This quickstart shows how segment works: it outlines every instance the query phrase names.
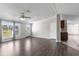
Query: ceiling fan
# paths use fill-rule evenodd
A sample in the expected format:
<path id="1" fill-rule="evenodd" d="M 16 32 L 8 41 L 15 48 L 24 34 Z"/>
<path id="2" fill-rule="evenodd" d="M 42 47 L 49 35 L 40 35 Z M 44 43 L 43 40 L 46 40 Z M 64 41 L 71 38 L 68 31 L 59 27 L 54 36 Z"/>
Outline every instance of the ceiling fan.
<path id="1" fill-rule="evenodd" d="M 25 12 L 22 12 L 19 18 L 24 18 L 22 19 L 26 18 L 30 18 L 32 17 L 26 16 L 25 17 Z M 28 9 L 27 12 L 30 12 Z"/>

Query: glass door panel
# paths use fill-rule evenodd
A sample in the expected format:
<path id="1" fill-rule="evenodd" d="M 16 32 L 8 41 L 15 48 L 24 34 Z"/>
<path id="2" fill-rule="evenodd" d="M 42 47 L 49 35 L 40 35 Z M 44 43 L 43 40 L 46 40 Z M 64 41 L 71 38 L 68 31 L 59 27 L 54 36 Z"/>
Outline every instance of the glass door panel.
<path id="1" fill-rule="evenodd" d="M 15 23 L 15 32 L 14 30 L 15 34 L 15 39 L 20 39 L 21 37 L 21 23 Z"/>
<path id="2" fill-rule="evenodd" d="M 2 21 L 1 23 L 2 29 L 2 42 L 6 41 L 13 40 L 13 22 L 6 21 Z"/>

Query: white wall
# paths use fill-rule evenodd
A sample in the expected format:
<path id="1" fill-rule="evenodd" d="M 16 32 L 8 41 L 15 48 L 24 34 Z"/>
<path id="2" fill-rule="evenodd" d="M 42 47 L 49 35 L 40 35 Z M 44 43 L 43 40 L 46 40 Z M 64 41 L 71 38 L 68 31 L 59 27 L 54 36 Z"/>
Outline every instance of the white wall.
<path id="1" fill-rule="evenodd" d="M 56 29 L 57 31 L 56 27 L 56 25 L 57 27 L 56 22 L 52 22 L 50 26 L 50 38 L 52 38 L 56 39 L 57 35 L 57 32 Z"/>
<path id="2" fill-rule="evenodd" d="M 56 39 L 56 35 L 57 37 L 56 32 L 56 17 L 55 16 L 53 17 L 39 21 L 38 21 L 34 23 L 33 24 L 32 29 L 32 33 L 34 37 L 46 38 L 51 39 Z"/>

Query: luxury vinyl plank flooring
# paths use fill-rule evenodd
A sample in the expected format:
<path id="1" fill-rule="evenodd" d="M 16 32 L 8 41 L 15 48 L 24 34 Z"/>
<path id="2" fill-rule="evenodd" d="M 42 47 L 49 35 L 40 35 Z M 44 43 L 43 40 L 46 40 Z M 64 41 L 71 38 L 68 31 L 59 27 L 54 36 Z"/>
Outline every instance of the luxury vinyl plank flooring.
<path id="1" fill-rule="evenodd" d="M 69 34 L 68 37 L 68 41 L 66 42 L 62 42 L 65 44 L 79 51 L 79 35 L 75 34 L 71 34 L 73 35 Z"/>
<path id="2" fill-rule="evenodd" d="M 28 37 L 30 38 L 27 38 L 19 40 L 14 41 L 1 44 L 0 45 L 0 55 L 3 56 L 78 56 L 79 55 L 79 51 L 76 50 L 62 43 L 56 43 L 55 40 L 50 39 L 46 39 L 38 38 Z"/>

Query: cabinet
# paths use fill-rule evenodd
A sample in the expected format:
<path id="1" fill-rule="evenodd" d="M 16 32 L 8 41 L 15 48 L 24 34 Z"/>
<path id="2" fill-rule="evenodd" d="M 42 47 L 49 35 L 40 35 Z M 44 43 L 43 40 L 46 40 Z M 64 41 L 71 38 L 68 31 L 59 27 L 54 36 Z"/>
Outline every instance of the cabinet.
<path id="1" fill-rule="evenodd" d="M 61 32 L 61 41 L 67 41 L 68 39 L 68 32 Z"/>
<path id="2" fill-rule="evenodd" d="M 68 39 L 68 32 L 66 31 L 62 31 L 63 30 L 65 30 L 65 26 L 66 24 L 67 26 L 67 22 L 65 25 L 65 21 L 63 20 L 61 20 L 61 35 L 61 41 L 67 41 Z"/>

